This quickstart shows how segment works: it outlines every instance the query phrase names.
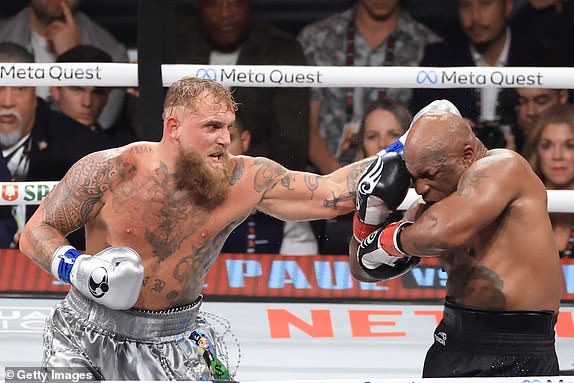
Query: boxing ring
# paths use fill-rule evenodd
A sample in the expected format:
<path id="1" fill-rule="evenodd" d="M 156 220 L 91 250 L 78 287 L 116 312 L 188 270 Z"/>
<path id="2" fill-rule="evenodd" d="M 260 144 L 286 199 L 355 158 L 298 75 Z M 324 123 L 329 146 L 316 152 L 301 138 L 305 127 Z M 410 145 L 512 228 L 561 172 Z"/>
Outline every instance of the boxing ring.
<path id="1" fill-rule="evenodd" d="M 402 299 L 352 300 L 352 294 L 359 298 L 368 287 L 353 281 L 353 288 L 346 292 L 341 285 L 331 286 L 332 294 L 349 298 L 330 302 L 323 300 L 278 298 L 274 296 L 261 297 L 257 301 L 222 295 L 211 301 L 208 293 L 202 310 L 223 316 L 229 320 L 240 347 L 231 353 L 230 371 L 237 369 L 235 358 L 240 361 L 235 380 L 240 381 L 309 382 L 397 382 L 465 382 L 574 383 L 574 305 L 563 302 L 557 326 L 556 347 L 562 373 L 561 377 L 426 379 L 420 378 L 425 354 L 432 341 L 433 331 L 442 313 L 442 301 L 429 299 L 416 302 Z M 426 87 L 517 87 L 574 88 L 574 68 L 481 68 L 362 67 L 246 66 L 162 65 L 163 86 L 168 86 L 185 74 L 211 78 L 229 86 L 284 87 Z M 3 294 L 0 287 L 0 379 L 14 381 L 10 376 L 23 369 L 40 367 L 43 320 L 59 298 L 52 296 Z M 28 64 L 0 64 L 0 86 L 110 86 L 133 87 L 138 85 L 137 64 L 94 63 Z M 53 182 L 0 183 L 0 205 L 37 205 L 57 183 Z M 214 271 L 227 273 L 230 287 L 246 287 L 272 283 L 270 279 L 262 280 L 273 269 L 268 269 L 254 257 L 242 259 L 222 256 L 222 265 L 242 261 L 242 274 L 231 276 L 233 270 L 223 267 Z M 548 212 L 574 212 L 574 191 L 548 191 Z M 565 296 L 574 303 L 574 266 L 574 262 L 563 264 Z M 26 279 L 3 265 L 0 271 L 0 281 Z M 399 209 L 405 209 L 417 196 L 411 189 Z M 306 262 L 304 257 L 287 257 L 285 261 L 300 265 Z M 434 273 L 434 282 L 440 287 L 445 277 Z M 342 261 L 338 258 L 328 265 L 336 271 Z M 377 287 L 383 295 L 395 285 Z M 52 280 L 50 287 L 59 292 L 62 286 Z M 215 289 L 213 279 L 208 279 L 206 290 Z M 419 277 L 424 282 L 429 277 L 428 268 Z M 326 287 L 319 282 L 309 283 L 319 290 Z M 308 263 L 317 265 L 318 258 L 310 258 Z M 281 256 L 273 256 L 271 262 L 280 262 Z M 294 279 L 286 282 L 295 285 L 299 282 Z M 30 279 L 39 278 L 28 273 Z"/>

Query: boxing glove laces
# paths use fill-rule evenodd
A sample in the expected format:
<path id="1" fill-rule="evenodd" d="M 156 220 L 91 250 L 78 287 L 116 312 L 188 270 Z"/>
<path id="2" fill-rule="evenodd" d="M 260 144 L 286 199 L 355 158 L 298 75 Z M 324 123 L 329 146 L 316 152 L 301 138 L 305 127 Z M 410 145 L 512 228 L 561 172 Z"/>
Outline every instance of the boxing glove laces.
<path id="1" fill-rule="evenodd" d="M 57 278 L 76 287 L 85 296 L 112 309 L 119 310 L 126 310 L 132 307 L 138 299 L 144 276 L 144 269 L 139 254 L 134 250 L 125 246 L 107 248 L 92 256 L 80 252 L 72 246 L 66 245 L 56 249 L 52 257 L 51 272 Z"/>

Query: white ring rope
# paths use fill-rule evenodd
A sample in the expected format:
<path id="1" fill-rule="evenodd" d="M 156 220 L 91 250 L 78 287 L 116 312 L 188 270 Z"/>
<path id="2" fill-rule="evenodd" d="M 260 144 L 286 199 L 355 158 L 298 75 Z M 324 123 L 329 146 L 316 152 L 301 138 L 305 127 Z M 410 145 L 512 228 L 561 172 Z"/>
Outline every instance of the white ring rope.
<path id="1" fill-rule="evenodd" d="M 459 67 L 439 68 L 394 66 L 362 67 L 358 66 L 346 67 L 239 65 L 232 66 L 164 64 L 162 68 L 163 85 L 168 86 L 185 75 L 212 78 L 227 86 L 262 87 L 398 87 L 422 88 L 509 87 L 518 87 L 574 89 L 574 68 L 564 67 Z M 123 63 L 0 63 L 0 86 L 67 86 L 71 85 L 86 86 L 138 86 L 137 64 Z M 15 183 L 5 182 L 1 184 L 0 205 L 36 205 L 57 182 L 27 182 Z M 574 191 L 548 191 L 548 212 L 574 212 Z M 398 209 L 405 209 L 418 196 L 411 189 L 405 200 Z"/>
<path id="2" fill-rule="evenodd" d="M 47 181 L 43 182 L 0 182 L 0 206 L 5 205 L 38 205 L 45 196 L 57 185 L 57 181 Z M 548 211 L 554 213 L 574 213 L 574 191 L 568 190 L 548 190 Z M 406 197 L 397 210 L 405 210 L 419 197 L 411 187 Z"/>
<path id="3" fill-rule="evenodd" d="M 547 190 L 548 198 L 548 211 L 551 213 L 574 213 L 574 190 Z M 416 194 L 415 190 L 411 188 L 408 193 L 405 199 L 398 208 L 398 210 L 404 210 L 408 208 L 419 196 Z"/>
<path id="4" fill-rule="evenodd" d="M 198 65 L 164 64 L 162 68 L 163 85 L 168 86 L 185 75 L 215 79 L 226 86 L 247 87 L 349 87 L 422 88 L 482 88 L 486 87 L 507 88 L 523 87 L 538 88 L 574 89 L 574 68 L 566 67 L 440 67 L 382 66 L 374 67 L 350 66 L 296 66 L 242 65 L 227 66 L 217 65 Z M 138 83 L 137 64 L 125 63 L 0 63 L 0 86 L 82 86 L 137 87 Z"/>

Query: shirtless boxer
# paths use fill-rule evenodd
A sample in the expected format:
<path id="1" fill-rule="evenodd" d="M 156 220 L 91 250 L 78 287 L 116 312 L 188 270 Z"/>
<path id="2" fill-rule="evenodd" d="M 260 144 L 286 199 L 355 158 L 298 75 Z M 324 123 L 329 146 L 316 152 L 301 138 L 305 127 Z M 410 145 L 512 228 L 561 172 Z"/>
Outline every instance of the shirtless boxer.
<path id="1" fill-rule="evenodd" d="M 561 292 L 561 269 L 547 210 L 547 197 L 545 187 L 524 159 L 515 152 L 504 149 L 487 150 L 474 134 L 466 121 L 454 113 L 430 111 L 420 116 L 413 124 L 405 143 L 404 159 L 420 199 L 409 208 L 403 220 L 368 233 L 364 225 L 358 227 L 364 231 L 354 234 L 361 242 L 354 240 L 350 247 L 350 259 L 355 278 L 366 281 L 384 279 L 379 270 L 418 257 L 437 256 L 448 274 L 444 316 L 434 334 L 434 343 L 427 353 L 423 370 L 423 377 L 558 375 L 559 371 L 556 353 L 554 328 L 558 312 Z"/>
<path id="2" fill-rule="evenodd" d="M 50 367 L 83 367 L 97 378 L 116 380 L 161 380 L 170 379 L 209 380 L 223 376 L 212 376 L 198 349 L 189 338 L 201 322 L 197 315 L 206 274 L 214 263 L 227 236 L 238 224 L 256 209 L 285 220 L 326 219 L 353 211 L 356 185 L 360 175 L 372 159 L 350 165 L 326 176 L 291 171 L 268 159 L 228 155 L 229 130 L 234 120 L 235 103 L 227 89 L 213 81 L 187 77 L 176 82 L 169 88 L 164 104 L 163 137 L 159 143 L 139 142 L 115 149 L 90 154 L 77 162 L 43 202 L 24 228 L 19 249 L 57 278 L 72 285 L 70 292 L 57 306 L 48 320 L 44 337 L 44 365 Z M 66 242 L 65 235 L 83 226 L 86 230 L 86 253 L 81 253 Z M 381 162 L 395 163 L 400 156 L 395 155 Z M 403 184 L 403 197 L 409 187 Z"/>

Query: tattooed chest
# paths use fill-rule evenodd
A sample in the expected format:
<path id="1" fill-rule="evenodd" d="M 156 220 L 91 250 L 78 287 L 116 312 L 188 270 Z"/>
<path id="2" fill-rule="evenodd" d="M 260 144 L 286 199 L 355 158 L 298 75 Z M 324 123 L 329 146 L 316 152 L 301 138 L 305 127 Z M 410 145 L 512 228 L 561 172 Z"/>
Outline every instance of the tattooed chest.
<path id="1" fill-rule="evenodd" d="M 171 255 L 177 253 L 185 241 L 196 235 L 206 237 L 214 230 L 209 227 L 207 212 L 194 207 L 186 193 L 175 192 L 170 195 L 164 192 L 160 193 L 153 193 L 148 190 L 136 193 L 131 193 L 131 198 L 125 198 L 121 195 L 114 196 L 111 203 L 106 208 L 104 219 L 112 236 L 125 243 L 136 243 L 140 249 L 145 248 L 150 252 L 152 257 L 162 261 Z"/>

